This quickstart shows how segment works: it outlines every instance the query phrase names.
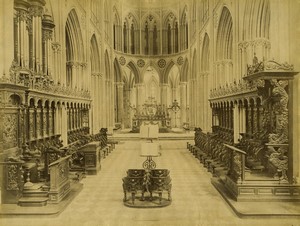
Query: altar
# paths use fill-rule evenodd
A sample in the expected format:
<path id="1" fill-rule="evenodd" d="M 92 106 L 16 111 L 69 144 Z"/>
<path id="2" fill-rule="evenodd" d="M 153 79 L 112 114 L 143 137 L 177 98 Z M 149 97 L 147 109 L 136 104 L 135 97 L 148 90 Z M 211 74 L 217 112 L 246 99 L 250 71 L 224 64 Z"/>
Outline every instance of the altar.
<path id="1" fill-rule="evenodd" d="M 148 124 L 158 125 L 159 129 L 159 132 L 168 132 L 171 127 L 171 122 L 170 124 L 171 119 L 169 114 L 166 108 L 165 107 L 158 104 L 152 99 L 150 97 L 140 109 L 136 109 L 136 112 L 132 120 L 132 132 L 139 133 L 140 131 L 140 127 L 143 125 L 150 125 Z"/>

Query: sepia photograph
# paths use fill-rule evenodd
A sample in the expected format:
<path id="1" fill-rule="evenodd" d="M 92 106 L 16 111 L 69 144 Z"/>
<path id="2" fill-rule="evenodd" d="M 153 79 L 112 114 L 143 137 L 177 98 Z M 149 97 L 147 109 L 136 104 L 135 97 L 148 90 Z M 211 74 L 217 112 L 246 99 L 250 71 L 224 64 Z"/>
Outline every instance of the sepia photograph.
<path id="1" fill-rule="evenodd" d="M 0 0 L 0 226 L 261 226 L 300 226 L 300 0 Z"/>

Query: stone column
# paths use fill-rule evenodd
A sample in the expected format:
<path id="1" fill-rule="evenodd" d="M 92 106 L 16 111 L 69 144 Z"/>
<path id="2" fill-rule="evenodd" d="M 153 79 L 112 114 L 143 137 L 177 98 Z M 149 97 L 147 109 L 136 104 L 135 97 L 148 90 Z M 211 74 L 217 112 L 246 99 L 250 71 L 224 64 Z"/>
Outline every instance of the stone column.
<path id="1" fill-rule="evenodd" d="M 168 107 L 168 101 L 167 96 L 169 84 L 165 83 L 161 83 L 163 84 L 160 84 L 161 90 L 161 103 L 164 111 L 166 111 L 166 110 Z"/>
<path id="2" fill-rule="evenodd" d="M 105 87 L 103 95 L 103 101 L 105 112 L 105 125 L 103 126 L 107 127 L 109 126 L 109 122 L 110 106 L 108 106 L 109 102 L 110 102 L 109 97 L 109 81 L 107 80 L 105 80 Z M 109 104 L 114 104 L 112 103 L 111 103 Z"/>
<path id="3" fill-rule="evenodd" d="M 49 111 L 48 126 L 49 124 L 48 129 L 48 133 L 50 136 L 55 134 L 54 131 L 55 127 L 54 124 L 55 120 L 55 116 L 56 112 L 55 109 L 50 106 Z"/>
<path id="4" fill-rule="evenodd" d="M 30 107 L 29 110 L 29 140 L 31 140 L 35 138 L 36 138 L 36 122 L 35 118 L 36 119 L 35 115 L 36 115 L 35 111 L 35 107 Z"/>
<path id="5" fill-rule="evenodd" d="M 124 102 L 126 103 L 124 111 L 125 115 L 124 114 L 124 119 L 125 127 L 127 128 L 131 128 L 132 125 L 131 124 L 132 119 L 131 114 L 131 110 L 129 105 L 131 102 L 130 103 L 132 89 L 130 87 L 126 87 L 128 88 L 125 91 L 126 95 L 124 97 Z"/>
<path id="6" fill-rule="evenodd" d="M 110 102 L 114 104 L 110 105 L 110 111 L 111 109 L 110 116 L 110 127 L 114 127 L 114 114 L 115 116 L 114 109 L 115 100 L 114 96 L 115 95 L 114 92 L 113 88 L 114 90 L 113 82 L 114 81 L 110 80 Z"/>
<path id="7" fill-rule="evenodd" d="M 41 1 L 36 0 L 31 2 L 32 6 L 29 9 L 29 13 L 31 17 L 32 21 L 32 53 L 33 67 L 32 69 L 37 72 L 41 72 L 43 68 L 42 61 L 42 23 L 43 7 L 45 4 L 45 2 L 41 2 Z"/>
<path id="8" fill-rule="evenodd" d="M 123 124 L 123 120 L 124 110 L 123 104 L 124 100 L 123 95 L 124 83 L 122 82 L 118 82 L 116 83 L 115 83 L 117 91 L 117 120 L 118 122 Z"/>
<path id="9" fill-rule="evenodd" d="M 55 26 L 53 21 L 51 15 L 45 14 L 42 21 L 43 29 L 43 38 L 42 36 L 43 44 L 43 53 L 42 60 L 43 68 L 43 72 L 48 75 L 51 75 L 52 63 L 52 53 L 51 49 L 52 43 L 52 30 L 54 27 Z"/>
<path id="10" fill-rule="evenodd" d="M 140 41 L 139 36 L 139 30 L 137 29 L 134 30 L 135 40 L 135 54 L 140 54 L 140 48 L 139 39 Z"/>
<path id="11" fill-rule="evenodd" d="M 54 120 L 55 124 L 54 125 L 54 134 L 59 134 L 63 133 L 61 131 L 61 119 L 62 121 L 61 114 L 61 105 L 57 105 L 55 109 L 55 113 Z"/>
<path id="12" fill-rule="evenodd" d="M 263 112 L 264 110 L 262 105 L 259 105 L 258 108 L 258 131 L 262 131 L 263 129 Z"/>
<path id="13" fill-rule="evenodd" d="M 252 109 L 250 103 L 248 103 L 247 112 L 247 132 L 248 134 L 252 134 L 253 129 L 252 128 Z"/>
<path id="14" fill-rule="evenodd" d="M 77 125 L 78 121 L 78 114 L 77 103 L 76 106 L 74 106 L 73 112 L 74 130 L 77 130 L 78 128 L 78 123 Z"/>
<path id="15" fill-rule="evenodd" d="M 48 108 L 47 106 L 43 106 L 42 109 L 42 134 L 41 132 L 42 136 L 42 137 L 46 137 L 49 133 L 48 132 L 48 119 L 49 115 Z"/>
<path id="16" fill-rule="evenodd" d="M 187 109 L 186 110 L 187 106 L 187 82 L 180 82 L 180 98 L 181 102 L 180 104 L 181 110 L 180 108 L 181 114 L 181 126 L 182 124 L 187 122 L 187 111 L 186 113 Z"/>
<path id="17" fill-rule="evenodd" d="M 0 21 L 2 22 L 0 28 L 1 39 L 0 44 L 0 78 L 5 75 L 8 78 L 10 74 L 9 71 L 12 63 L 14 59 L 14 41 L 13 37 L 14 33 L 14 29 L 13 25 L 14 21 L 14 1 L 8 0 L 1 0 L 0 3 L 0 7 L 1 11 L 0 16 Z"/>
<path id="18" fill-rule="evenodd" d="M 29 46 L 28 35 L 29 26 L 30 22 L 28 12 L 27 10 L 29 6 L 28 2 L 22 1 L 16 1 L 15 6 L 16 14 L 14 20 L 14 41 L 15 39 L 14 49 L 15 59 L 18 65 L 23 67 L 25 68 L 29 66 L 29 58 L 28 60 L 29 54 Z"/>
<path id="19" fill-rule="evenodd" d="M 56 83 L 65 84 L 65 80 L 63 81 L 61 80 L 61 76 L 59 72 L 59 67 L 58 67 L 60 60 L 60 44 L 58 43 L 52 43 L 51 45 L 53 53 L 52 58 L 53 65 L 52 74 L 53 78 L 55 82 Z M 50 66 L 51 68 L 51 64 L 50 62 Z M 55 68 L 54 66 L 55 64 Z"/>
<path id="20" fill-rule="evenodd" d="M 63 144 L 65 147 L 68 143 L 68 139 L 67 135 L 68 129 L 68 117 L 69 119 L 66 106 L 62 105 L 61 108 L 61 116 L 60 114 L 61 120 L 61 139 L 63 140 Z"/>
<path id="21" fill-rule="evenodd" d="M 105 127 L 104 126 L 105 108 L 103 102 L 104 95 L 103 93 L 105 89 L 104 85 L 105 81 L 101 73 L 100 72 L 98 76 L 99 78 L 99 96 L 98 100 L 99 110 L 98 114 L 99 128 Z M 97 133 L 99 131 L 98 129 Z M 91 113 L 91 108 L 90 111 Z"/>
<path id="22" fill-rule="evenodd" d="M 68 107 L 66 107 L 66 115 L 67 119 L 66 117 L 67 123 L 67 131 L 70 131 L 71 126 L 70 113 L 70 108 Z"/>
<path id="23" fill-rule="evenodd" d="M 253 134 L 256 134 L 258 131 L 258 116 L 257 118 L 258 113 L 258 109 L 256 105 L 256 103 L 254 103 L 253 110 L 253 115 L 252 119 L 253 123 Z"/>
<path id="24" fill-rule="evenodd" d="M 238 104 L 235 103 L 233 109 L 233 122 L 234 138 L 234 143 L 238 143 L 239 138 L 240 134 L 239 135 L 240 131 L 240 119 Z"/>
<path id="25" fill-rule="evenodd" d="M 191 126 L 194 127 L 195 125 L 195 110 L 196 104 L 194 90 L 195 84 L 194 86 L 195 81 L 196 80 L 192 79 L 190 81 L 190 93 L 189 91 L 190 97 L 190 107 L 189 111 L 190 119 Z"/>
<path id="26" fill-rule="evenodd" d="M 239 129 L 240 133 L 245 133 L 246 131 L 246 110 L 244 106 L 242 104 L 239 109 L 239 116 L 240 120 L 239 125 L 240 125 Z"/>
<path id="27" fill-rule="evenodd" d="M 76 119 L 75 114 L 75 107 L 74 105 L 71 109 L 71 130 L 75 130 L 75 117 Z"/>

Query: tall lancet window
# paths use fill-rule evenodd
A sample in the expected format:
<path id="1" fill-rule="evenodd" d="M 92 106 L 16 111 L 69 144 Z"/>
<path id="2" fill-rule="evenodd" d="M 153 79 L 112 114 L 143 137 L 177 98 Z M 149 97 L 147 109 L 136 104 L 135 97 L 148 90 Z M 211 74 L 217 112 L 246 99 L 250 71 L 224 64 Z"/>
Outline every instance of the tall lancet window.
<path id="1" fill-rule="evenodd" d="M 167 36 L 168 44 L 168 54 L 172 53 L 171 37 L 171 26 L 172 25 L 168 24 Z"/>
<path id="2" fill-rule="evenodd" d="M 113 28 L 113 37 L 114 43 L 113 43 L 115 51 L 116 49 L 116 26 L 114 23 Z"/>
<path id="3" fill-rule="evenodd" d="M 122 41 L 122 29 L 121 22 L 118 11 L 117 11 L 116 7 L 113 7 L 114 18 L 113 25 L 113 46 L 115 50 L 121 51 Z"/>
<path id="4" fill-rule="evenodd" d="M 177 53 L 179 49 L 178 46 L 178 24 L 176 21 L 175 26 L 175 52 Z"/>
<path id="5" fill-rule="evenodd" d="M 186 39 L 186 49 L 188 49 L 188 24 L 186 24 L 186 35 L 185 33 L 186 37 L 185 36 Z"/>
<path id="6" fill-rule="evenodd" d="M 180 34 L 179 32 L 180 38 L 180 48 L 179 46 L 180 51 L 188 48 L 188 22 L 187 17 L 188 19 L 187 12 L 187 6 L 185 6 L 185 7 L 182 14 L 180 24 Z"/>
<path id="7" fill-rule="evenodd" d="M 125 22 L 124 21 L 123 30 L 123 36 L 124 48 L 124 52 L 127 53 L 127 27 Z"/>
<path id="8" fill-rule="evenodd" d="M 145 54 L 148 55 L 149 53 L 149 35 L 148 24 L 146 21 L 145 26 L 145 43 L 146 41 L 145 50 Z"/>
<path id="9" fill-rule="evenodd" d="M 131 53 L 134 54 L 135 52 L 135 42 L 134 31 L 134 27 L 132 23 L 131 25 L 130 33 L 131 35 Z"/>
<path id="10" fill-rule="evenodd" d="M 158 54 L 157 38 L 157 30 L 156 23 L 154 24 L 153 33 L 153 54 L 156 55 Z"/>

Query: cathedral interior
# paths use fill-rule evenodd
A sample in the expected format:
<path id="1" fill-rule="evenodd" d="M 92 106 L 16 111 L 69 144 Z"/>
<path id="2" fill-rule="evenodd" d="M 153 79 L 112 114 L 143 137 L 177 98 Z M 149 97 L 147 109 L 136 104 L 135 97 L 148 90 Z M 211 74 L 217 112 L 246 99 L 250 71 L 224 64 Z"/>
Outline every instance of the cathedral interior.
<path id="1" fill-rule="evenodd" d="M 300 209 L 300 104 L 300 79 L 298 74 L 300 70 L 300 2 L 295 0 L 62 0 L 1 0 L 0 5 L 0 128 L 0 225 L 82 225 L 87 226 L 112 225 L 263 225 L 299 225 Z"/>

